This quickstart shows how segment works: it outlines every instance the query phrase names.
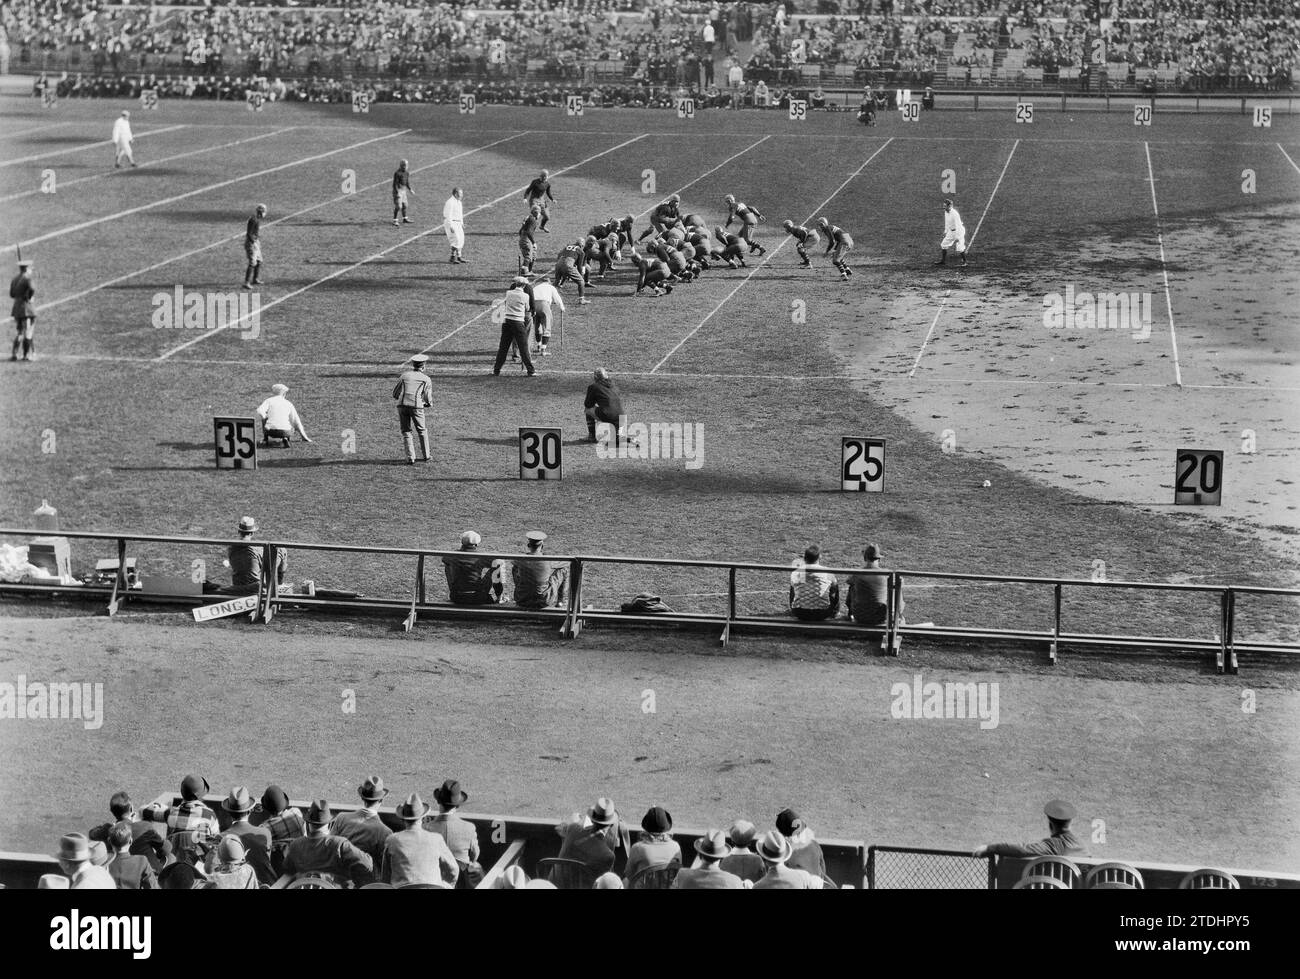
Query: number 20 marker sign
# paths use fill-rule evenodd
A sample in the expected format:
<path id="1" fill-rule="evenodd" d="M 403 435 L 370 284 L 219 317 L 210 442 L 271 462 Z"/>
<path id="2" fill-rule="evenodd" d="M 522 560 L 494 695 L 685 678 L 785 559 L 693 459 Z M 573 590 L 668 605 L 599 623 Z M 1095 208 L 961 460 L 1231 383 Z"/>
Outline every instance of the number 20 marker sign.
<path id="1" fill-rule="evenodd" d="M 841 471 L 840 478 L 842 491 L 869 492 L 882 492 L 884 485 L 885 440 L 865 437 L 842 437 Z"/>
<path id="2" fill-rule="evenodd" d="M 1176 456 L 1175 493 L 1174 504 L 1179 505 L 1221 505 L 1224 452 L 1216 450 L 1179 449 Z"/>

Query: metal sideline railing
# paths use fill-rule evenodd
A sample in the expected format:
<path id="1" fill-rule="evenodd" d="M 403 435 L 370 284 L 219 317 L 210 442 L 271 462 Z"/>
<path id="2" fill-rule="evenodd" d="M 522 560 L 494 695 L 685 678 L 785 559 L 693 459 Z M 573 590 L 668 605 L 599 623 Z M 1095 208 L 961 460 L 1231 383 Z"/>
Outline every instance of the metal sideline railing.
<path id="1" fill-rule="evenodd" d="M 127 542 L 226 548 L 251 544 L 262 548 L 263 568 L 276 568 L 280 549 L 307 552 L 384 555 L 417 559 L 409 598 L 329 597 L 281 593 L 274 575 L 262 575 L 251 620 L 270 622 L 279 608 L 286 605 L 340 609 L 405 609 L 404 629 L 411 631 L 422 612 L 441 615 L 562 620 L 560 634 L 575 639 L 588 621 L 644 624 L 663 623 L 721 626 L 719 644 L 727 645 L 735 628 L 825 633 L 880 639 L 882 651 L 897 656 L 904 636 L 1025 641 L 1046 643 L 1049 660 L 1055 664 L 1061 644 L 1215 652 L 1218 672 L 1238 672 L 1237 653 L 1300 653 L 1300 642 L 1239 641 L 1235 634 L 1239 595 L 1300 597 L 1298 588 L 1074 579 L 1068 578 L 818 566 L 818 571 L 838 576 L 870 575 L 887 577 L 885 622 L 863 626 L 842 620 L 810 621 L 740 612 L 735 577 L 740 570 L 788 576 L 797 566 L 754 562 L 588 555 L 532 555 L 474 550 L 476 557 L 513 562 L 545 561 L 569 567 L 569 600 L 565 606 L 538 610 L 496 605 L 462 605 L 427 601 L 426 558 L 465 557 L 465 551 L 424 548 L 260 540 L 256 541 L 158 535 L 0 528 L 0 537 L 65 537 L 70 539 L 112 541 L 116 544 L 117 568 L 111 588 L 24 583 L 0 583 L 0 594 L 108 593 L 107 612 L 111 617 L 128 597 L 199 604 L 202 598 L 236 597 L 232 591 L 180 597 L 127 588 Z M 1218 632 L 1213 639 L 1066 631 L 1062 626 L 1065 588 L 1138 590 L 1147 592 L 1218 595 Z M 910 625 L 898 614 L 906 579 L 1037 586 L 1052 589 L 1052 624 L 1050 629 Z M 584 606 L 586 568 L 601 565 L 686 568 L 726 571 L 725 613 L 687 612 L 636 614 Z"/>

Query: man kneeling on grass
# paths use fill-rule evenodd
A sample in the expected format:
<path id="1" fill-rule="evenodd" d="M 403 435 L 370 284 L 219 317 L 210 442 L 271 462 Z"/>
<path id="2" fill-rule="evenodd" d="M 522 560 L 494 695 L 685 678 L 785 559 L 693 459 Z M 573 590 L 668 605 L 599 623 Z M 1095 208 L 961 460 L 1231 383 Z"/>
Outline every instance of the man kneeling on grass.
<path id="1" fill-rule="evenodd" d="M 821 569 L 819 545 L 810 545 L 805 552 L 802 564 L 797 563 L 790 577 L 789 606 L 790 613 L 801 620 L 821 620 L 835 618 L 839 608 L 839 587 L 834 575 L 816 569 Z"/>

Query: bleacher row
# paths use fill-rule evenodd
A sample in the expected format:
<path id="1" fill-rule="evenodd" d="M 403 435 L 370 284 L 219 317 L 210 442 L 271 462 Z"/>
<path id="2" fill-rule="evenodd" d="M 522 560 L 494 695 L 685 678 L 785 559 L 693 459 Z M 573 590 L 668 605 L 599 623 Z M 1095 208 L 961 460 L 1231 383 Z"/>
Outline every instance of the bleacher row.
<path id="1" fill-rule="evenodd" d="M 1300 874 L 1052 856 L 1029 858 L 975 857 L 968 851 L 866 845 L 857 840 L 820 839 L 815 842 L 824 865 L 822 888 L 916 889 L 1300 889 Z M 454 812 L 473 827 L 480 843 L 478 883 L 471 889 L 554 888 L 558 889 L 610 888 L 613 881 L 579 862 L 559 859 L 565 834 L 573 825 L 590 825 L 591 819 L 576 813 L 564 820 Z M 647 865 L 630 881 L 619 881 L 630 889 L 670 889 L 681 866 L 690 866 L 698 849 L 708 850 L 706 832 L 673 827 L 668 834 L 685 859 Z M 64 874 L 54 856 L 0 852 L 0 887 L 23 889 L 54 886 Z M 389 888 L 393 885 L 361 876 L 349 882 L 326 874 L 312 873 L 296 878 L 283 874 L 261 889 Z M 223 868 L 216 862 L 214 868 L 162 874 L 167 888 L 187 889 L 213 887 Z M 208 793 L 200 800 L 219 820 L 223 834 L 236 820 L 222 805 L 228 797 Z M 410 826 L 397 816 L 397 806 L 380 806 L 379 817 L 387 828 L 397 832 Z M 397 889 L 470 889 L 446 880 L 408 884 Z M 156 798 L 151 807 L 166 811 L 183 804 L 184 796 L 168 793 Z M 624 870 L 630 833 L 620 825 L 621 850 L 614 871 Z M 333 814 L 357 812 L 361 805 L 330 804 Z M 732 855 L 753 854 L 762 841 L 729 850 Z M 160 860 L 160 869 L 179 864 L 175 851 Z M 289 800 L 288 806 L 307 813 L 312 803 Z M 778 816 L 778 826 L 788 830 L 789 810 Z M 251 816 L 253 826 L 265 821 L 262 812 Z M 130 852 L 148 853 L 144 844 Z"/>

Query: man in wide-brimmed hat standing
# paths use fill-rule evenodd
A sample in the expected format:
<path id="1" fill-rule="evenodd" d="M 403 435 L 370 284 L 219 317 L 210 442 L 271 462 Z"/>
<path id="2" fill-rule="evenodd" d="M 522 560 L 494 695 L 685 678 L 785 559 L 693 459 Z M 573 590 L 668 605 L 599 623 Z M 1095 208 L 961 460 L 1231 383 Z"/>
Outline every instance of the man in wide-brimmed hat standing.
<path id="1" fill-rule="evenodd" d="M 332 814 L 327 800 L 320 799 L 313 802 L 306 818 L 307 836 L 291 842 L 285 853 L 283 872 L 291 876 L 308 875 L 327 875 L 362 886 L 373 879 L 373 863 L 369 855 L 345 838 L 331 835 L 329 830 Z"/>
<path id="2" fill-rule="evenodd" d="M 335 816 L 329 827 L 330 834 L 347 839 L 368 855 L 376 868 L 381 865 L 385 844 L 393 832 L 382 821 L 379 814 L 379 808 L 390 790 L 384 786 L 383 780 L 378 774 L 367 777 L 357 790 L 363 804 L 362 808 L 349 812 L 342 812 Z"/>
<path id="3" fill-rule="evenodd" d="M 256 801 L 245 786 L 236 786 L 222 803 L 222 808 L 233 817 L 233 821 L 223 832 L 222 837 L 233 837 L 239 839 L 244 849 L 246 862 L 256 873 L 260 883 L 273 884 L 279 875 L 272 868 L 270 856 L 272 837 L 270 830 L 263 826 L 254 826 L 249 819 L 256 806 Z"/>
<path id="4" fill-rule="evenodd" d="M 714 829 L 695 841 L 694 847 L 699 858 L 699 866 L 695 868 L 684 868 L 679 871 L 672 885 L 672 889 L 743 889 L 743 883 L 740 877 L 721 869 L 721 861 L 731 854 L 726 841 L 726 835 L 721 829 Z"/>
<path id="5" fill-rule="evenodd" d="M 104 868 L 93 864 L 91 858 L 90 840 L 81 833 L 70 833 L 61 838 L 59 851 L 55 856 L 63 873 L 70 880 L 70 889 L 116 889 L 116 885 L 111 875 Z"/>
<path id="6" fill-rule="evenodd" d="M 561 859 L 575 860 L 583 863 L 597 876 L 613 869 L 618 848 L 622 845 L 626 853 L 628 844 L 626 831 L 621 830 L 619 816 L 611 799 L 601 797 L 589 811 L 587 819 L 573 824 L 567 830 L 559 855 Z"/>
<path id="7" fill-rule="evenodd" d="M 788 839 L 777 830 L 771 830 L 760 840 L 757 851 L 767 868 L 763 877 L 753 885 L 753 889 L 821 889 L 823 885 L 821 878 L 815 877 L 805 871 L 787 867 L 786 863 L 792 854 L 792 848 Z"/>
<path id="8" fill-rule="evenodd" d="M 384 846 L 379 880 L 399 887 L 415 884 L 433 885 L 442 888 L 449 888 L 455 885 L 459 872 L 456 860 L 442 836 L 427 830 L 420 824 L 431 808 L 416 793 L 412 793 L 395 811 L 404 824 L 404 829 L 389 836 Z"/>
<path id="9" fill-rule="evenodd" d="M 443 837 L 459 868 L 457 887 L 461 889 L 472 889 L 482 880 L 483 872 L 479 862 L 480 850 L 476 827 L 473 823 L 458 816 L 457 811 L 468 800 L 468 796 L 457 779 L 448 779 L 433 793 L 440 812 L 425 819 L 424 829 Z"/>

